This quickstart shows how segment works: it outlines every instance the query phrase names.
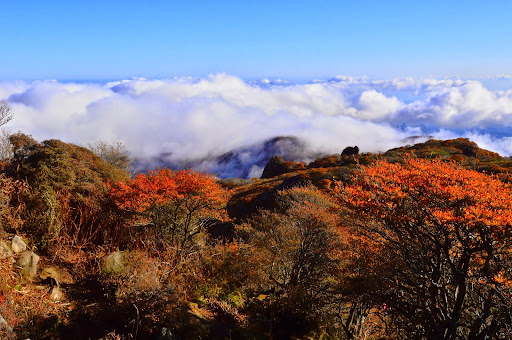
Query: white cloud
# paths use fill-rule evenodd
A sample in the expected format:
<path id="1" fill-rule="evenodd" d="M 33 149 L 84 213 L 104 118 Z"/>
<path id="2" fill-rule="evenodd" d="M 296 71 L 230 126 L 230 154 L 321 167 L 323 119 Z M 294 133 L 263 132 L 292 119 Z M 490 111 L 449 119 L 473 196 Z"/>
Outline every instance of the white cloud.
<path id="1" fill-rule="evenodd" d="M 400 144 L 403 138 L 424 133 L 456 137 L 464 135 L 480 141 L 490 148 L 511 155 L 510 139 L 494 137 L 492 133 L 493 127 L 502 126 L 502 130 L 512 125 L 512 90 L 492 91 L 484 87 L 480 82 L 448 79 L 420 79 L 408 78 L 376 81 L 361 77 L 340 76 L 326 81 L 317 81 L 305 84 L 288 84 L 282 80 L 251 83 L 226 74 L 217 74 L 204 78 L 184 78 L 149 80 L 141 78 L 101 84 L 80 84 L 51 81 L 0 83 L 0 99 L 8 99 L 15 112 L 15 117 L 9 126 L 12 130 L 20 130 L 39 139 L 57 138 L 84 145 L 95 140 L 122 140 L 136 157 L 150 157 L 162 152 L 171 152 L 174 159 L 192 159 L 215 155 L 274 136 L 291 135 L 302 137 L 316 150 L 322 152 L 338 152 L 348 145 L 358 145 L 364 151 L 382 151 Z M 485 133 L 469 132 L 477 129 Z"/>
<path id="2" fill-rule="evenodd" d="M 363 92 L 360 96 L 358 101 L 359 109 L 357 117 L 363 119 L 375 121 L 379 121 L 383 120 L 387 117 L 396 113 L 402 107 L 402 103 L 395 97 L 390 98 L 375 90 L 369 90 Z"/>
<path id="3" fill-rule="evenodd" d="M 512 91 L 491 91 L 485 88 L 480 82 L 473 81 L 462 84 L 455 84 L 452 86 L 443 86 L 435 89 L 431 89 L 426 92 L 427 98 L 422 101 L 416 101 L 406 106 L 401 113 L 400 122 L 409 124 L 414 123 L 427 123 L 438 127 L 459 129 L 478 128 L 482 128 L 498 124 L 512 125 Z"/>

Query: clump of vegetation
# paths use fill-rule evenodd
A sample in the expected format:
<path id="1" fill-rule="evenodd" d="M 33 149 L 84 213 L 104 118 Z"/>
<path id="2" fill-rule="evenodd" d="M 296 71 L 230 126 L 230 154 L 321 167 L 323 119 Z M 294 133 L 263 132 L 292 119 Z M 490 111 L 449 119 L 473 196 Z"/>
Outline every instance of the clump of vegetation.
<path id="1" fill-rule="evenodd" d="M 128 151 L 124 143 L 120 142 L 109 143 L 104 141 L 97 141 L 89 145 L 88 148 L 96 155 L 100 157 L 108 164 L 112 165 L 129 174 L 133 173 L 133 160 L 130 156 Z"/>
<path id="2" fill-rule="evenodd" d="M 23 182 L 27 187 L 21 200 L 25 206 L 24 222 L 17 232 L 30 234 L 37 247 L 43 251 L 48 251 L 63 242 L 69 243 L 77 247 L 85 247 L 93 241 L 97 242 L 103 236 L 101 232 L 109 225 L 108 218 L 108 205 L 105 201 L 105 182 L 125 179 L 129 176 L 123 171 L 107 163 L 87 149 L 74 145 L 55 140 L 50 140 L 40 143 L 26 135 L 19 133 L 9 136 L 14 151 L 14 155 L 5 171 L 6 175 L 14 180 Z"/>

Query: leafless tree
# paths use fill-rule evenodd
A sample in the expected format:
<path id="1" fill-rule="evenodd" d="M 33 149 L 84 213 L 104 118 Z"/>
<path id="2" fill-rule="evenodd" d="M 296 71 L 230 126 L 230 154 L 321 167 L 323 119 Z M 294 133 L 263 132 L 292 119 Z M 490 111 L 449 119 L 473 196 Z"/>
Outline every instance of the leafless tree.
<path id="1" fill-rule="evenodd" d="M 13 154 L 13 149 L 9 139 L 9 137 L 11 134 L 8 129 L 3 128 L 1 129 L 0 130 L 0 160 L 6 160 L 12 158 Z"/>
<path id="2" fill-rule="evenodd" d="M 111 143 L 103 141 L 96 141 L 96 142 L 89 144 L 88 147 L 92 152 L 103 159 L 108 163 L 126 172 L 131 175 L 133 174 L 133 169 L 132 167 L 133 161 L 130 157 L 130 155 L 123 142 L 113 142 Z"/>
<path id="3" fill-rule="evenodd" d="M 10 121 L 13 117 L 13 113 L 12 109 L 5 100 L 1 100 L 0 103 L 0 126 L 4 125 Z"/>

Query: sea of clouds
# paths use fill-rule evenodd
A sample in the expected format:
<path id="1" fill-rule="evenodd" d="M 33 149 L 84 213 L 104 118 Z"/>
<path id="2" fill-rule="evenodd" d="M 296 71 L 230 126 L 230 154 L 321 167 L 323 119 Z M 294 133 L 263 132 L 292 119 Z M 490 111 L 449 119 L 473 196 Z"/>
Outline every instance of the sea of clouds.
<path id="1" fill-rule="evenodd" d="M 0 98 L 8 101 L 15 113 L 15 117 L 6 127 L 13 131 L 21 131 L 41 140 L 52 138 L 83 145 L 96 141 L 122 141 L 133 156 L 139 159 L 150 159 L 163 153 L 172 160 L 179 161 L 195 160 L 215 156 L 277 136 L 297 136 L 306 142 L 311 151 L 321 153 L 337 153 L 348 145 L 358 145 L 363 152 L 378 152 L 404 144 L 404 139 L 413 135 L 430 135 L 440 139 L 467 137 L 483 147 L 507 156 L 512 154 L 512 89 L 490 89 L 480 81 L 455 79 L 409 78 L 386 80 L 375 80 L 345 76 L 296 84 L 280 80 L 245 81 L 237 77 L 224 74 L 217 74 L 204 78 L 185 77 L 159 80 L 135 79 L 103 83 L 87 83 L 50 81 L 18 82 L 0 82 Z M 504 75 L 495 79 L 509 80 Z"/>

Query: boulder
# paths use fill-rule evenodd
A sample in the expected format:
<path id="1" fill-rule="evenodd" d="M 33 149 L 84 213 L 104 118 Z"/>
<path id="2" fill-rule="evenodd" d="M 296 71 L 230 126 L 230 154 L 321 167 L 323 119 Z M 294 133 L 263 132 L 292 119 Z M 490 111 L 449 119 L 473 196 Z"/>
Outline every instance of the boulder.
<path id="1" fill-rule="evenodd" d="M 27 279 L 31 280 L 36 276 L 37 272 L 37 264 L 40 258 L 37 254 L 27 250 L 18 255 L 18 258 L 15 264 L 20 267 L 22 276 Z"/>
<path id="2" fill-rule="evenodd" d="M 107 275 L 117 275 L 122 274 L 125 270 L 125 268 L 123 252 L 120 251 L 116 251 L 104 257 L 102 263 L 102 272 Z"/>
<path id="3" fill-rule="evenodd" d="M 305 170 L 306 168 L 304 163 L 285 161 L 283 157 L 279 156 L 273 156 L 266 165 L 260 178 L 263 179 L 271 178 L 282 174 L 296 171 L 301 170 Z"/>
<path id="4" fill-rule="evenodd" d="M 47 267 L 43 269 L 39 275 L 42 281 L 43 280 L 51 279 L 54 280 L 58 287 L 60 283 L 69 284 L 73 284 L 74 280 L 72 276 L 69 272 L 62 268 L 52 267 Z"/>
<path id="5" fill-rule="evenodd" d="M 359 147 L 357 146 L 353 146 L 355 147 L 348 146 L 342 151 L 341 155 L 344 156 L 354 156 L 358 155 L 359 151 Z"/>
<path id="6" fill-rule="evenodd" d="M 27 246 L 25 242 L 17 235 L 15 235 L 12 240 L 11 245 L 12 251 L 16 254 L 22 253 L 23 252 L 27 250 Z"/>

